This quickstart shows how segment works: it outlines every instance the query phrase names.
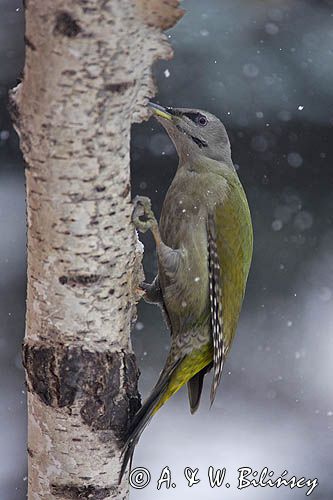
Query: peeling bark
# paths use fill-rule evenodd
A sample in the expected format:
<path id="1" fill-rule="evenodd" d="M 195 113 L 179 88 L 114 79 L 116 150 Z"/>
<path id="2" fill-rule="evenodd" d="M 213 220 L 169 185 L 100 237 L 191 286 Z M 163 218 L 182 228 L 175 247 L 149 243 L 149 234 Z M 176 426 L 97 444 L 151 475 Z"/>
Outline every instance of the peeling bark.
<path id="1" fill-rule="evenodd" d="M 177 0 L 72 0 L 26 0 L 26 59 L 23 82 L 11 93 L 10 103 L 13 120 L 18 133 L 26 167 L 28 232 L 28 278 L 26 332 L 23 355 L 28 387 L 28 411 L 29 499 L 125 499 L 129 495 L 126 477 L 118 487 L 121 448 L 129 421 L 140 404 L 137 383 L 138 372 L 129 337 L 138 298 L 137 287 L 142 278 L 141 262 L 142 250 L 131 222 L 129 151 L 131 123 L 147 118 L 145 103 L 154 91 L 151 75 L 151 65 L 155 59 L 171 57 L 171 50 L 162 31 L 173 25 L 182 14 Z"/>

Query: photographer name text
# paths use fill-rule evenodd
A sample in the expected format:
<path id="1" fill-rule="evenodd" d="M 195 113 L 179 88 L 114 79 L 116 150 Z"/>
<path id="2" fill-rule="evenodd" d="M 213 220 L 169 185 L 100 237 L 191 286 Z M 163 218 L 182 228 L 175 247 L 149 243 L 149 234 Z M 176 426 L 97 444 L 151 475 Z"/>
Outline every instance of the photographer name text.
<path id="1" fill-rule="evenodd" d="M 292 489 L 304 489 L 305 496 L 310 496 L 319 483 L 318 478 L 309 479 L 289 474 L 286 469 L 278 476 L 266 466 L 260 471 L 253 470 L 251 467 L 241 467 L 237 469 L 236 480 L 232 480 L 226 468 L 215 468 L 211 465 L 205 475 L 200 473 L 198 468 L 185 467 L 184 472 L 184 479 L 188 487 L 193 487 L 205 481 L 208 487 L 213 488 L 224 488 L 237 487 L 240 491 L 251 487 L 258 488 L 277 488 L 286 487 Z M 146 468 L 142 467 L 136 467 L 130 471 L 129 481 L 132 488 L 141 489 L 145 488 L 152 483 L 152 479 L 150 471 Z M 164 488 L 168 489 L 177 487 L 172 478 L 172 473 L 170 467 L 166 466 L 162 470 L 155 483 L 157 490 Z"/>

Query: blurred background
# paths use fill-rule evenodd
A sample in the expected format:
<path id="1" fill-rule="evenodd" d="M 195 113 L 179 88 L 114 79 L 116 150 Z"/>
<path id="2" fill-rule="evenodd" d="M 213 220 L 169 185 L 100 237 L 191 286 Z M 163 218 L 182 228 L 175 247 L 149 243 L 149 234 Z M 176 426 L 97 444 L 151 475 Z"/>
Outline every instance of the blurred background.
<path id="1" fill-rule="evenodd" d="M 319 485 L 310 497 L 316 500 L 333 500 L 333 307 L 333 195 L 332 157 L 333 153 L 333 0 L 187 0 L 182 3 L 188 14 L 168 34 L 175 53 L 174 60 L 158 63 L 154 69 L 159 92 L 155 99 L 162 104 L 206 109 L 218 115 L 226 125 L 232 144 L 233 158 L 249 199 L 255 232 L 254 258 L 237 336 L 226 364 L 223 380 L 214 407 L 209 411 L 210 380 L 207 376 L 205 396 L 195 417 L 189 414 L 186 390 L 182 390 L 159 412 L 145 432 L 137 448 L 133 466 L 144 466 L 152 471 L 151 485 L 142 490 L 132 490 L 132 499 L 168 498 L 205 499 L 287 500 L 304 498 L 307 489 L 252 488 L 237 490 L 237 469 L 246 465 L 260 472 L 265 465 L 278 476 L 285 470 L 300 477 L 318 478 Z M 22 71 L 24 56 L 24 21 L 21 1 L 0 0 L 0 367 L 0 500 L 23 500 L 26 496 L 26 419 L 24 377 L 19 354 L 24 333 L 25 294 L 25 214 L 24 169 L 16 135 L 11 126 L 6 107 L 8 89 L 15 85 Z M 132 152 L 132 193 L 151 197 L 155 211 L 159 213 L 167 189 L 176 170 L 177 159 L 172 145 L 159 125 L 151 120 L 133 127 Z M 140 304 L 138 321 L 131 336 L 141 369 L 140 388 L 144 397 L 156 381 L 168 350 L 168 334 L 158 307 Z M 207 478 L 208 465 L 226 468 L 230 488 L 209 488 Z M 144 235 L 146 278 L 152 280 L 156 271 L 156 258 L 152 238 Z M 162 469 L 169 465 L 176 488 L 156 490 L 156 482 Z M 183 474 L 184 466 L 199 468 L 200 484 L 188 488 Z"/>

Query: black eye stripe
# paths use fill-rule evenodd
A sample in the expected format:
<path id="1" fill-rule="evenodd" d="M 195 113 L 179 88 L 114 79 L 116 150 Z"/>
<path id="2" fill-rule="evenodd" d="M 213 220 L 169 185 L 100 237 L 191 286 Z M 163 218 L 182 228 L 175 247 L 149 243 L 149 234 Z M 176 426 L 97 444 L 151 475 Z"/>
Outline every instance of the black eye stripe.
<path id="1" fill-rule="evenodd" d="M 189 117 L 187 118 L 191 119 L 195 124 L 200 116 L 203 116 L 199 113 L 187 112 L 189 113 L 184 113 L 184 116 Z"/>
<path id="2" fill-rule="evenodd" d="M 206 125 L 208 121 L 205 115 L 204 115 L 199 112 L 186 112 L 182 115 L 187 117 L 197 125 L 201 126 L 201 127 Z"/>

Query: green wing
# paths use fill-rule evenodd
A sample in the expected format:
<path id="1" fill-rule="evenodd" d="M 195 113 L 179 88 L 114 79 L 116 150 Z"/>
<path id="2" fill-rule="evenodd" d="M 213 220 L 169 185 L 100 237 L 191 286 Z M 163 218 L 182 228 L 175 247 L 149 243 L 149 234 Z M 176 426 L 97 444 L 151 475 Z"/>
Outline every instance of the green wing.
<path id="1" fill-rule="evenodd" d="M 230 349 L 237 325 L 243 299 L 253 251 L 253 233 L 250 213 L 245 193 L 239 180 L 235 178 L 229 185 L 230 190 L 223 203 L 216 205 L 214 212 L 209 215 L 207 227 L 209 258 L 209 272 L 211 320 L 214 354 L 214 372 L 211 393 L 211 403 L 213 403 L 221 377 L 225 357 Z"/>

